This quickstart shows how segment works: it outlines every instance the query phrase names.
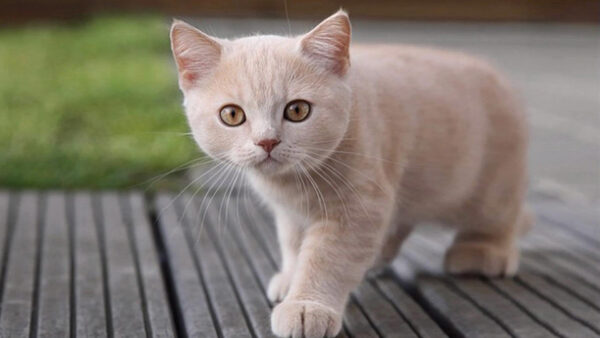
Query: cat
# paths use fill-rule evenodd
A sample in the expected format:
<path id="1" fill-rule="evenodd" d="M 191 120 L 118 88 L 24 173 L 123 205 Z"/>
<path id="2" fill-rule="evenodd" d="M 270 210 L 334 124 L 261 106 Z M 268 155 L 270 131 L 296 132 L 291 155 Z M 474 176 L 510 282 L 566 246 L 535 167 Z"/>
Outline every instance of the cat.
<path id="1" fill-rule="evenodd" d="M 350 293 L 360 282 L 369 268 L 390 262 L 396 255 L 402 242 L 416 224 L 425 221 L 440 221 L 458 230 L 445 258 L 445 270 L 452 274 L 475 273 L 493 277 L 514 275 L 518 268 L 519 254 L 516 241 L 533 223 L 523 200 L 527 184 L 526 159 L 528 132 L 526 118 L 520 101 L 507 81 L 485 62 L 461 53 L 401 45 L 351 45 L 351 26 L 347 13 L 341 10 L 323 21 L 307 34 L 297 37 L 253 36 L 232 40 L 214 38 L 181 21 L 174 21 L 171 28 L 171 46 L 178 70 L 180 88 L 184 95 L 184 107 L 195 141 L 206 154 L 219 161 L 226 161 L 244 169 L 251 185 L 274 212 L 282 258 L 281 270 L 271 279 L 267 292 L 271 300 L 281 302 L 274 308 L 271 319 L 272 331 L 280 337 L 334 337 L 341 329 L 343 312 Z"/>

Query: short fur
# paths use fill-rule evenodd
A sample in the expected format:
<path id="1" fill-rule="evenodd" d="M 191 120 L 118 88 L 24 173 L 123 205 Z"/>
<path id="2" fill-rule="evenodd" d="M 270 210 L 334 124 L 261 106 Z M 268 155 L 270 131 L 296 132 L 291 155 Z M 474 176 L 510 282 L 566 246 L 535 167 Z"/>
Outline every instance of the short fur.
<path id="1" fill-rule="evenodd" d="M 209 37 L 183 22 L 174 22 L 171 33 L 173 51 L 180 72 L 180 84 L 185 96 L 185 108 L 194 137 L 201 148 L 212 157 L 243 167 L 253 187 L 271 207 L 275 215 L 283 261 L 281 271 L 272 278 L 268 290 L 268 298 L 281 302 L 272 313 L 272 329 L 278 336 L 309 337 L 333 336 L 340 332 L 343 310 L 350 294 L 373 264 L 390 262 L 414 225 L 424 221 L 440 221 L 459 230 L 444 265 L 450 273 L 478 273 L 490 276 L 513 275 L 518 265 L 517 237 L 532 223 L 525 208 L 527 129 L 523 110 L 507 81 L 485 62 L 463 54 L 432 49 L 397 45 L 350 46 L 350 23 L 346 12 L 340 11 L 324 21 L 312 31 L 300 37 L 254 36 L 231 41 Z M 303 122 L 293 123 L 282 118 L 286 103 L 301 98 L 313 104 L 311 115 Z M 234 103 L 245 111 L 247 121 L 238 127 L 225 126 L 219 119 L 220 107 Z M 264 139 L 280 140 L 270 155 L 257 144 Z"/>

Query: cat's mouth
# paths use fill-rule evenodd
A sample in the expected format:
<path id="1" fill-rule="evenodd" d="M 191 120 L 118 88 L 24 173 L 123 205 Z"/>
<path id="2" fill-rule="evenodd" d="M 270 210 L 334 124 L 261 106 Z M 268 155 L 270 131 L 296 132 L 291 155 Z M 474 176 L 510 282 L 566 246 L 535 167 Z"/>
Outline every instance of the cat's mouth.
<path id="1" fill-rule="evenodd" d="M 280 170 L 282 166 L 282 162 L 271 155 L 269 154 L 264 158 L 256 163 L 255 167 L 260 170 L 264 172 L 269 172 L 276 171 Z"/>
<path id="2" fill-rule="evenodd" d="M 279 161 L 275 159 L 270 155 L 272 154 L 268 154 L 264 159 L 258 162 L 258 165 L 266 165 L 274 163 L 279 163 Z"/>

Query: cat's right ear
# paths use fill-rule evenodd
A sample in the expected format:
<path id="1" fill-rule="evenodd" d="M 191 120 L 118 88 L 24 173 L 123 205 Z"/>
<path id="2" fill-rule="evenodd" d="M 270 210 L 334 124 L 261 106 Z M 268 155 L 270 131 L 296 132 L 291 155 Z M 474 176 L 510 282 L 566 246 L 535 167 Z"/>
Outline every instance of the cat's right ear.
<path id="1" fill-rule="evenodd" d="M 220 59 L 222 47 L 219 42 L 192 26 L 180 20 L 174 20 L 170 32 L 171 46 L 174 58 L 178 68 L 180 88 L 185 91 L 193 87 L 214 69 Z"/>

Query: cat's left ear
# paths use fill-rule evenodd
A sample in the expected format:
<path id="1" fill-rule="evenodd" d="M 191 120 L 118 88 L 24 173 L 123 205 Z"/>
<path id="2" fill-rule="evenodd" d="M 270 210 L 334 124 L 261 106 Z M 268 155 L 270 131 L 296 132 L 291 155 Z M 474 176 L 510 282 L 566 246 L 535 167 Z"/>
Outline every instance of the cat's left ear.
<path id="1" fill-rule="evenodd" d="M 170 30 L 171 46 L 174 58 L 177 64 L 179 75 L 179 83 L 182 90 L 187 90 L 193 87 L 200 81 L 212 72 L 220 60 L 222 47 L 219 42 L 192 26 L 182 21 L 174 20 Z"/>
<path id="2" fill-rule="evenodd" d="M 340 10 L 323 21 L 316 27 L 302 38 L 300 42 L 300 48 L 301 52 L 332 72 L 339 75 L 344 75 L 347 71 L 350 65 L 349 51 L 351 36 L 351 27 L 348 15 L 345 11 Z"/>

